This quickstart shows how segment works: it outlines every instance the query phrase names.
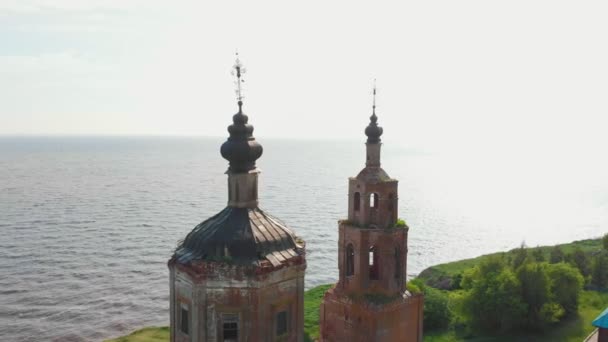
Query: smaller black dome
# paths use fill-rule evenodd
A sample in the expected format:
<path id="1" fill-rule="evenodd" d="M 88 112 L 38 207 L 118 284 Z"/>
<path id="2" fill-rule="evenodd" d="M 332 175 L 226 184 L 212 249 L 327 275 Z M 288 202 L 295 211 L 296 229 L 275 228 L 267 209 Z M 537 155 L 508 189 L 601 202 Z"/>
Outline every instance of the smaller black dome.
<path id="1" fill-rule="evenodd" d="M 366 127 L 365 132 L 368 138 L 366 143 L 377 143 L 381 141 L 380 136 L 382 135 L 383 131 L 382 127 L 378 126 L 377 122 L 378 118 L 377 118 L 375 111 L 370 118 L 370 124 Z"/>
<path id="2" fill-rule="evenodd" d="M 233 116 L 233 124 L 228 127 L 228 131 L 230 135 L 226 142 L 223 143 L 220 150 L 222 157 L 229 161 L 229 171 L 240 173 L 251 171 L 256 168 L 255 161 L 259 159 L 263 152 L 263 148 L 255 139 L 252 134 L 254 129 L 252 125 L 248 124 L 248 117 L 242 111 L 242 103 L 239 101 L 239 112 Z"/>

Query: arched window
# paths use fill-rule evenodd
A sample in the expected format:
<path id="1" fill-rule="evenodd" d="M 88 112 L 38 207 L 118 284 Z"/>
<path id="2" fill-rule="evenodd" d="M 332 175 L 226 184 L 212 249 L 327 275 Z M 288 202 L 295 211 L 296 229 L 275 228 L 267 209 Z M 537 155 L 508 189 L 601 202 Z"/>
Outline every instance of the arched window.
<path id="1" fill-rule="evenodd" d="M 377 193 L 371 193 L 370 196 L 369 200 L 369 204 L 371 208 L 378 208 L 378 203 L 379 197 Z"/>
<path id="2" fill-rule="evenodd" d="M 360 194 L 359 192 L 355 192 L 354 197 L 354 211 L 359 211 L 360 209 Z"/>
<path id="3" fill-rule="evenodd" d="M 377 249 L 375 246 L 371 246 L 369 250 L 369 277 L 371 280 L 375 280 L 379 279 L 379 254 Z"/>
<path id="4" fill-rule="evenodd" d="M 394 205 L 394 197 L 393 193 L 390 193 L 388 197 L 388 209 L 391 213 L 393 211 Z"/>
<path id="5" fill-rule="evenodd" d="M 352 244 L 348 244 L 347 248 L 346 249 L 346 276 L 350 276 L 354 275 L 354 249 Z"/>
<path id="6" fill-rule="evenodd" d="M 395 260 L 395 273 L 394 275 L 395 279 L 400 279 L 401 275 L 401 255 L 400 251 L 398 247 L 396 247 L 395 250 L 395 256 L 394 254 Z"/>

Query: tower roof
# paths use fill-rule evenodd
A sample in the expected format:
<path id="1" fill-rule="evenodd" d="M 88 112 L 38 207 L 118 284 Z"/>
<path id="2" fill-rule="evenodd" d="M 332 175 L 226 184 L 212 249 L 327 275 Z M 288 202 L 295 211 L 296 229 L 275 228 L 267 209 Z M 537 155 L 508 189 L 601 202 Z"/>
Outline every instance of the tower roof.
<path id="1" fill-rule="evenodd" d="M 263 152 L 263 148 L 255 139 L 252 134 L 255 127 L 248 123 L 248 116 L 242 112 L 243 99 L 241 85 L 243 81 L 241 77 L 245 70 L 242 66 L 237 53 L 237 57 L 233 72 L 236 76 L 238 113 L 233 116 L 233 124 L 228 127 L 228 131 L 230 135 L 226 142 L 223 143 L 220 150 L 222 157 L 229 161 L 229 171 L 236 173 L 243 173 L 256 169 L 255 161 L 259 159 Z"/>
<path id="2" fill-rule="evenodd" d="M 607 328 L 608 330 L 608 309 L 607 307 L 592 323 L 592 325 L 599 328 Z"/>
<path id="3" fill-rule="evenodd" d="M 227 207 L 216 215 L 202 222 L 193 229 L 175 251 L 177 262 L 185 264 L 193 261 L 204 260 L 227 261 L 238 264 L 258 264 L 262 261 L 267 260 L 274 266 L 278 266 L 282 262 L 302 254 L 300 250 L 303 246 L 297 243 L 295 234 L 281 222 L 258 208 L 243 208 Z"/>
<path id="4" fill-rule="evenodd" d="M 376 103 L 376 90 L 375 81 L 374 79 L 373 98 L 372 114 L 370 117 L 370 124 L 366 127 L 365 132 L 368 138 L 366 143 L 378 143 L 381 141 L 380 136 L 382 135 L 383 131 L 382 127 L 378 126 L 377 122 L 378 118 L 375 113 Z"/>

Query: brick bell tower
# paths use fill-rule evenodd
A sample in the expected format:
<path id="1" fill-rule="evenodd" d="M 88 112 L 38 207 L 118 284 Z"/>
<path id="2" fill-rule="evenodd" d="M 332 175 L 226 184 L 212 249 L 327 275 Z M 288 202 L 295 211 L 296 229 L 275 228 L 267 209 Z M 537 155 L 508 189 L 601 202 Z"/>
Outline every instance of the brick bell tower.
<path id="1" fill-rule="evenodd" d="M 339 267 L 339 282 L 325 294 L 320 310 L 320 327 L 321 341 L 329 342 L 354 341 L 368 342 L 375 341 L 422 342 L 423 296 L 410 294 L 405 288 L 407 257 L 407 239 L 409 227 L 402 222 L 398 222 L 398 181 L 392 178 L 381 168 L 380 157 L 382 128 L 378 126 L 375 111 L 375 100 L 376 90 L 374 86 L 373 113 L 365 130 L 367 136 L 366 151 L 366 167 L 355 177 L 349 177 L 348 210 L 348 219 L 339 221 L 338 259 Z"/>
<path id="2" fill-rule="evenodd" d="M 237 77 L 238 113 L 233 116 L 233 124 L 228 127 L 230 136 L 221 147 L 221 155 L 229 161 L 228 176 L 228 206 L 196 226 L 178 246 L 168 264 L 170 275 L 170 342 L 255 342 L 262 341 L 303 342 L 303 304 L 304 280 L 306 265 L 304 241 L 282 222 L 258 207 L 258 170 L 255 162 L 262 154 L 262 147 L 252 135 L 253 127 L 242 110 L 241 83 L 241 64 L 237 58 L 235 73 Z"/>

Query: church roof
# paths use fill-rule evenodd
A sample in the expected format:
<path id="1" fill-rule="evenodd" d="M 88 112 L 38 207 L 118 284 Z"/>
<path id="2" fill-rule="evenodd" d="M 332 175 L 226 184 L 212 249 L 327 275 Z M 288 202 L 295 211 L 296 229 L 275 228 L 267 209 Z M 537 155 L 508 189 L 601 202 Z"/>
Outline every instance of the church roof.
<path id="1" fill-rule="evenodd" d="M 607 328 L 608 330 L 608 308 L 602 312 L 592 323 L 593 326 L 600 328 Z"/>
<path id="2" fill-rule="evenodd" d="M 226 207 L 221 212 L 197 225 L 186 237 L 175 251 L 176 262 L 184 264 L 198 260 L 205 260 L 224 261 L 237 264 L 258 264 L 262 261 L 267 260 L 274 266 L 279 266 L 282 262 L 303 254 L 303 245 L 298 244 L 296 235 L 281 222 L 277 219 L 269 215 L 259 208 L 248 208 Z"/>
<path id="3" fill-rule="evenodd" d="M 360 171 L 360 173 L 355 178 L 359 180 L 368 183 L 372 183 L 374 184 L 388 182 L 393 182 L 397 180 L 391 178 L 381 167 L 366 167 Z"/>

